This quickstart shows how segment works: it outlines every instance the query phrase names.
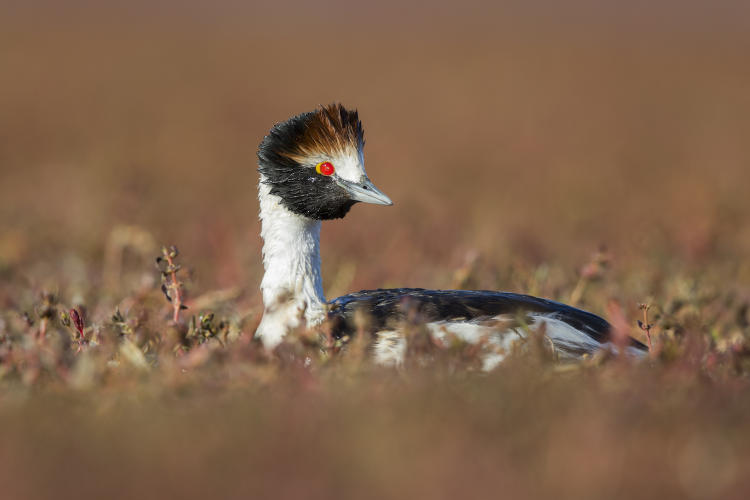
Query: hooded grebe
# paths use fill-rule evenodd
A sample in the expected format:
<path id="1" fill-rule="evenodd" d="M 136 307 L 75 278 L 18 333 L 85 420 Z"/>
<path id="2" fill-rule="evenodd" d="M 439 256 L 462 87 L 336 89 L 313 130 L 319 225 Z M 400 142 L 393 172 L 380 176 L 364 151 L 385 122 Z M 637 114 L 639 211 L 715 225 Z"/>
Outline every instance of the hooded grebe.
<path id="1" fill-rule="evenodd" d="M 607 344 L 610 327 L 606 321 L 596 315 L 550 300 L 512 293 L 485 291 L 398 289 L 360 291 L 326 302 L 322 286 L 319 238 L 322 220 L 343 218 L 357 201 L 390 206 L 393 202 L 368 179 L 364 166 L 364 133 L 357 112 L 335 104 L 295 116 L 274 126 L 259 146 L 259 196 L 262 227 L 264 275 L 261 286 L 265 312 L 256 333 L 267 348 L 274 348 L 290 330 L 301 326 L 314 327 L 328 320 L 334 338 L 345 338 L 357 331 L 354 322 L 355 311 L 362 309 L 369 318 L 368 326 L 373 336 L 373 357 L 380 364 L 399 364 L 405 355 L 406 341 L 399 328 L 405 318 L 404 305 L 417 314 L 433 336 L 441 338 L 451 334 L 471 343 L 485 339 L 497 352 L 484 358 L 484 368 L 490 368 L 502 360 L 505 351 L 517 340 L 525 337 L 527 330 L 541 327 L 561 358 L 577 358 L 600 349 Z M 641 353 L 646 346 L 630 338 L 629 350 Z"/>

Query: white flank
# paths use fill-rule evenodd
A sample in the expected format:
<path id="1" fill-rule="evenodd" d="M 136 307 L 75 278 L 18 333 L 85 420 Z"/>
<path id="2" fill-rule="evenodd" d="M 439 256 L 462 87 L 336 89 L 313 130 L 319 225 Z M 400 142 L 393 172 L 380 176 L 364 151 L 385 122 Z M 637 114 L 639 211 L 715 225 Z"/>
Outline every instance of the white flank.
<path id="1" fill-rule="evenodd" d="M 530 326 L 533 330 L 539 328 L 542 322 L 545 324 L 545 334 L 552 342 L 555 347 L 583 350 L 591 354 L 604 346 L 588 335 L 565 322 L 552 316 L 539 315 L 531 317 L 535 320 Z M 567 355 L 564 350 L 556 349 L 556 354 L 564 359 L 578 359 L 574 356 Z"/>
<path id="2" fill-rule="evenodd" d="M 376 339 L 374 343 L 374 349 L 373 358 L 376 363 L 383 366 L 400 366 L 403 362 L 405 358 L 407 345 L 406 340 L 402 334 L 398 331 L 390 330 L 384 330 L 376 333 Z"/>
<path id="3" fill-rule="evenodd" d="M 526 338 L 526 330 L 520 327 L 507 327 L 502 324 L 510 324 L 515 317 L 511 315 L 500 315 L 495 317 L 466 321 L 437 321 L 425 325 L 432 336 L 442 342 L 453 336 L 464 342 L 475 344 L 484 341 L 487 345 L 482 354 L 482 367 L 484 371 L 490 371 L 499 365 L 512 350 L 516 343 Z M 537 314 L 530 316 L 529 330 L 537 330 L 544 324 L 545 334 L 556 347 L 563 348 L 555 352 L 563 359 L 576 359 L 576 357 L 566 353 L 564 348 L 574 349 L 592 353 L 604 348 L 613 348 L 610 343 L 601 344 L 591 337 L 552 315 Z M 405 337 L 397 330 L 377 332 L 377 339 L 374 344 L 374 359 L 376 363 L 387 366 L 399 366 L 403 364 L 407 346 Z M 627 348 L 630 354 L 641 356 L 642 352 L 633 348 Z"/>

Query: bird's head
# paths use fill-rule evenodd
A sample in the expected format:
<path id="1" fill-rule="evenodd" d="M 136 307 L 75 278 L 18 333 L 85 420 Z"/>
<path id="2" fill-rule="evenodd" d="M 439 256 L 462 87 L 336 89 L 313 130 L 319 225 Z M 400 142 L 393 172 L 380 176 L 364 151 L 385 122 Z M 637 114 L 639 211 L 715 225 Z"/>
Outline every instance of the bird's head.
<path id="1" fill-rule="evenodd" d="M 364 132 L 356 111 L 348 110 L 339 104 L 332 104 L 307 113 L 300 114 L 274 126 L 259 146 L 258 154 L 261 182 L 269 186 L 271 194 L 280 197 L 282 205 L 294 213 L 316 220 L 324 220 L 344 217 L 354 203 L 361 202 L 392 206 L 392 201 L 370 181 L 365 172 L 363 151 L 364 145 Z"/>

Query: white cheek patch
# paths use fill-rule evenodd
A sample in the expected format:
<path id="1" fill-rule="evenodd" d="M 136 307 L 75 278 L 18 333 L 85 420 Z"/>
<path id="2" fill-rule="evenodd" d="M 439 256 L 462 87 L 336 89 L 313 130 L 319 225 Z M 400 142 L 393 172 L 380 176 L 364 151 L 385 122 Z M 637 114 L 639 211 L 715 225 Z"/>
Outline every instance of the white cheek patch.
<path id="1" fill-rule="evenodd" d="M 363 162 L 359 154 L 356 150 L 352 150 L 347 154 L 332 158 L 329 160 L 334 166 L 336 175 L 345 180 L 359 183 L 366 175 Z"/>

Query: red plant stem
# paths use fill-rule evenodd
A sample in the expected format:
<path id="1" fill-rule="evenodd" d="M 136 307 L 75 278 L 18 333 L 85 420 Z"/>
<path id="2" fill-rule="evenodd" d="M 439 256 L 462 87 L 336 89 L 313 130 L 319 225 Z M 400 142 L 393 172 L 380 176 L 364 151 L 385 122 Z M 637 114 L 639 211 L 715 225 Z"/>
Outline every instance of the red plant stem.
<path id="1" fill-rule="evenodd" d="M 643 323 L 644 326 L 643 329 L 645 331 L 647 338 L 648 349 L 652 354 L 653 350 L 652 345 L 652 340 L 650 331 L 653 325 L 649 324 L 648 316 L 648 312 L 649 306 L 642 307 L 644 316 Z"/>
<path id="2" fill-rule="evenodd" d="M 47 325 L 48 322 L 47 318 L 42 318 L 40 322 L 40 326 L 38 336 L 40 341 L 44 341 L 46 337 Z"/>
<path id="3" fill-rule="evenodd" d="M 173 293 L 171 298 L 173 307 L 173 320 L 176 324 L 179 320 L 179 315 L 182 305 L 182 295 L 181 288 L 176 275 L 177 270 L 172 270 L 169 274 L 172 281 L 171 286 Z M 170 269 L 176 269 L 170 253 L 166 253 L 166 258 Z"/>

